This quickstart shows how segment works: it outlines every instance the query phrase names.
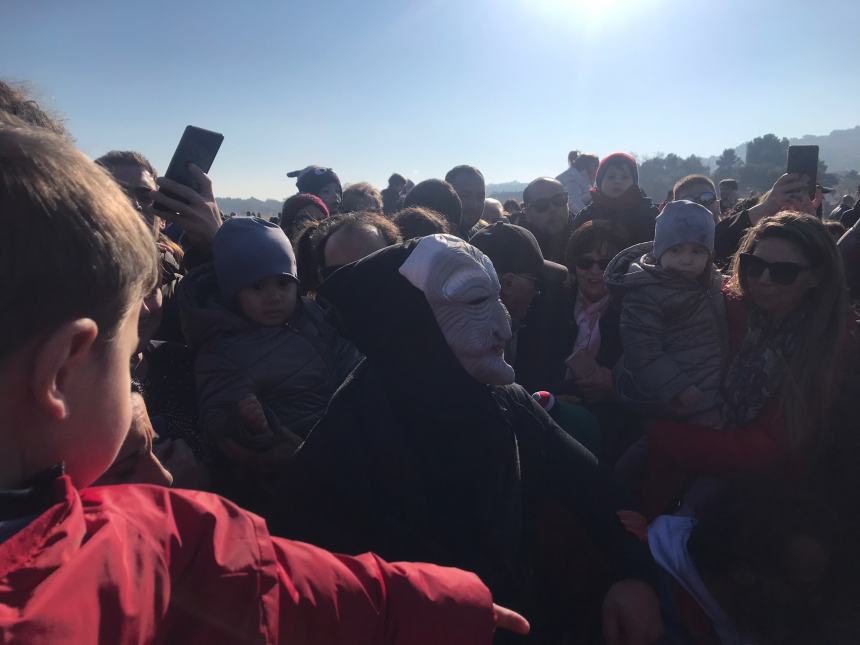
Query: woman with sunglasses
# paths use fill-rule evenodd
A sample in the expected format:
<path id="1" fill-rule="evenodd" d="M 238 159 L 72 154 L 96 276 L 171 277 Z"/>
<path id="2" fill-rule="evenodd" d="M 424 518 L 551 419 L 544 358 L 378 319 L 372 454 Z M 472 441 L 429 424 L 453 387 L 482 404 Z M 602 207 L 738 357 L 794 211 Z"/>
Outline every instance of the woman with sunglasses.
<path id="1" fill-rule="evenodd" d="M 815 454 L 840 388 L 845 366 L 856 365 L 856 348 L 848 311 L 845 279 L 841 259 L 831 236 L 818 218 L 791 210 L 761 220 L 744 239 L 732 263 L 735 275 L 726 287 L 731 359 L 723 381 L 723 431 L 713 431 L 698 426 L 662 421 L 649 430 L 649 473 L 643 492 L 643 509 L 649 517 L 664 511 L 689 480 L 704 476 L 774 469 L 792 474 L 803 472 L 808 457 Z"/>
<path id="2" fill-rule="evenodd" d="M 627 232 L 607 221 L 596 220 L 586 223 L 574 232 L 566 247 L 565 262 L 571 277 L 569 285 L 569 314 L 565 322 L 569 331 L 564 356 L 565 380 L 555 393 L 576 395 L 584 406 L 597 418 L 601 432 L 600 447 L 597 455 L 606 463 L 614 463 L 623 452 L 641 433 L 641 425 L 638 416 L 615 399 L 612 383 L 612 368 L 622 354 L 619 321 L 620 310 L 612 304 L 604 278 L 604 273 L 612 258 L 623 249 Z"/>
<path id="3" fill-rule="evenodd" d="M 628 234 L 624 247 L 653 240 L 655 223 L 658 210 L 638 185 L 638 167 L 635 159 L 630 154 L 618 152 L 610 155 L 602 160 L 597 170 L 595 187 L 591 189 L 592 202 L 576 215 L 572 225 L 575 230 L 590 220 L 607 220 L 624 227 Z"/>

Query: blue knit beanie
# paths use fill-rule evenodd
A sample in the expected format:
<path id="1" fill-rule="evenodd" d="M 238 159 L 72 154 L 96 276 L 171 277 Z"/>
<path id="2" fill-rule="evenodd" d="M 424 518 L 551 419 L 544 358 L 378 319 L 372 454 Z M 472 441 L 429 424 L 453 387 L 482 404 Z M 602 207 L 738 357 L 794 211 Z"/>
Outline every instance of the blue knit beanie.
<path id="1" fill-rule="evenodd" d="M 652 256 L 659 260 L 662 255 L 673 246 L 684 243 L 692 243 L 705 247 L 713 256 L 715 227 L 713 215 L 708 209 L 694 202 L 686 200 L 679 200 L 668 203 L 656 220 L 655 236 Z"/>
<path id="2" fill-rule="evenodd" d="M 277 225 L 259 218 L 236 216 L 225 222 L 214 237 L 212 249 L 215 270 L 219 288 L 223 297 L 230 302 L 240 289 L 252 285 L 269 276 L 282 275 L 291 277 L 297 281 L 296 262 L 292 246 L 284 231 Z"/>

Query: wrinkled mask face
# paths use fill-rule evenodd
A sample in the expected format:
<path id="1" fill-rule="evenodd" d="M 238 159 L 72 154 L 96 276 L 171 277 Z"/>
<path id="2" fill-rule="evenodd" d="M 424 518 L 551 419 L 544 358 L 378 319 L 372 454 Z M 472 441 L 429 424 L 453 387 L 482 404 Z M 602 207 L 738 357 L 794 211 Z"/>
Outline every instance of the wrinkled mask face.
<path id="1" fill-rule="evenodd" d="M 414 286 L 423 292 L 432 310 L 437 323 L 448 345 L 467 373 L 481 383 L 492 385 L 511 384 L 514 379 L 514 369 L 504 361 L 505 344 L 511 337 L 510 317 L 500 299 L 500 284 L 492 264 L 480 251 L 458 238 L 448 235 L 434 235 L 423 238 L 400 268 L 400 273 Z"/>

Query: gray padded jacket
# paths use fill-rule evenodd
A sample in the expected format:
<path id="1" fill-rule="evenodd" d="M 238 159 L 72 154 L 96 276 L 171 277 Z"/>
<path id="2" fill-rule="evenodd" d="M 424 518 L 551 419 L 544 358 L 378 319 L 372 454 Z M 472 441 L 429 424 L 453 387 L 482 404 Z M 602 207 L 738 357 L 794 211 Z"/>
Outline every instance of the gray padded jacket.
<path id="1" fill-rule="evenodd" d="M 221 301 L 212 264 L 206 264 L 188 274 L 179 284 L 180 312 L 183 332 L 189 345 L 196 350 L 195 375 L 202 432 L 210 442 L 227 434 L 249 448 L 264 449 L 278 442 L 279 437 L 243 437 L 237 419 L 237 403 L 252 394 L 257 397 L 276 436 L 279 425 L 304 439 L 325 410 L 331 397 L 361 357 L 353 345 L 338 335 L 335 330 L 324 318 L 324 311 L 313 301 L 302 298 L 292 319 L 283 326 L 273 327 L 256 324 L 228 308 Z"/>
<path id="2" fill-rule="evenodd" d="M 698 281 L 665 271 L 650 255 L 654 243 L 648 242 L 630 247 L 617 255 L 605 270 L 605 281 L 614 298 L 621 298 L 620 330 L 624 355 L 614 369 L 615 388 L 622 400 L 646 414 L 681 418 L 718 425 L 717 411 L 720 403 L 720 387 L 728 349 L 728 334 L 724 299 L 721 290 L 725 278 L 714 268 Z M 691 385 L 696 385 L 705 395 L 696 406 L 682 407 L 673 399 Z"/>

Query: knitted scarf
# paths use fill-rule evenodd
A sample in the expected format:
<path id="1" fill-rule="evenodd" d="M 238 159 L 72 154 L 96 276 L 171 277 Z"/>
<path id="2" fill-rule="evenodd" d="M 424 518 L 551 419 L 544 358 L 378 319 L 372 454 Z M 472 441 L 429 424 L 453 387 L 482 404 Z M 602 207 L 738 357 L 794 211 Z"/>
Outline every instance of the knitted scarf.
<path id="1" fill-rule="evenodd" d="M 754 420 L 768 401 L 777 394 L 783 382 L 791 356 L 798 348 L 801 328 L 806 317 L 806 310 L 802 308 L 794 312 L 778 324 L 774 323 L 755 306 L 751 306 L 748 321 L 748 329 L 739 352 L 734 358 L 727 371 L 723 383 L 724 402 L 722 411 L 727 430 L 739 428 Z"/>

